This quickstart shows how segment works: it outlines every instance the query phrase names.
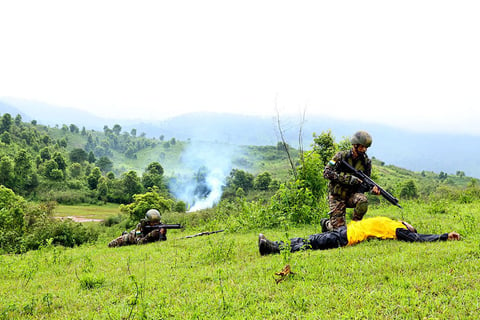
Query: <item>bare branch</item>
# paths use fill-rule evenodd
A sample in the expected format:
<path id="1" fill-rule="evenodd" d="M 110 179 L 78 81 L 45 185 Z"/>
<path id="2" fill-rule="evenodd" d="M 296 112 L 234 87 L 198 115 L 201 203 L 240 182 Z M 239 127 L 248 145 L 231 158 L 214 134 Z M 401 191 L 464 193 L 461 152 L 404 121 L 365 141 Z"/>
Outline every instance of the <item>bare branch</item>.
<path id="1" fill-rule="evenodd" d="M 283 130 L 281 124 L 280 117 L 277 105 L 275 105 L 275 107 L 277 115 L 277 126 L 283 146 L 287 155 L 290 165 L 292 169 L 293 175 L 294 173 L 295 178 L 297 178 L 297 174 L 295 165 L 290 153 L 289 147 L 287 143 L 286 142 Z"/>

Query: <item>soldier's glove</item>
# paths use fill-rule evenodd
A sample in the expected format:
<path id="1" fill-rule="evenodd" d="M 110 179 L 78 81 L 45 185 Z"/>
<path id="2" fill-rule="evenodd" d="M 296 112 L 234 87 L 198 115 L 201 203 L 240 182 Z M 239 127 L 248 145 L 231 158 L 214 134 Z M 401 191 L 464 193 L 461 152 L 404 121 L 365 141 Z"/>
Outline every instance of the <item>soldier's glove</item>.
<path id="1" fill-rule="evenodd" d="M 363 183 L 363 181 L 357 177 L 353 175 L 351 175 L 350 180 L 350 184 L 353 185 L 359 185 Z"/>

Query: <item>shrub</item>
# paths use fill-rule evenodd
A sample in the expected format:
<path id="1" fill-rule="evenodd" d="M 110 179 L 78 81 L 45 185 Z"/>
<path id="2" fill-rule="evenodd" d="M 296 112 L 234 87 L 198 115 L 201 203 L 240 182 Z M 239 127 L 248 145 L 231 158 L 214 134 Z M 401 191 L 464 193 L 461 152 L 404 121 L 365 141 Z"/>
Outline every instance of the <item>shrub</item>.
<path id="1" fill-rule="evenodd" d="M 49 217 L 45 217 L 39 220 L 32 228 L 30 232 L 22 239 L 23 247 L 26 250 L 34 250 L 48 242 L 54 245 L 61 245 L 67 247 L 72 247 L 96 240 L 98 237 L 98 231 L 92 227 L 88 227 L 80 223 L 73 222 L 72 220 L 63 220 L 65 221 L 57 220 Z"/>
<path id="2" fill-rule="evenodd" d="M 17 196 L 12 190 L 0 185 L 0 252 L 19 252 L 20 248 L 19 241 L 25 232 L 24 211 L 26 204 L 25 200 L 21 196 Z"/>
<path id="3" fill-rule="evenodd" d="M 154 190 L 143 194 L 136 194 L 133 196 L 134 202 L 127 205 L 121 205 L 120 208 L 122 212 L 128 213 L 133 221 L 137 221 L 144 218 L 146 212 L 150 209 L 157 209 L 161 213 L 171 210 L 174 204 L 173 200 L 167 199 L 159 195 L 159 193 Z"/>

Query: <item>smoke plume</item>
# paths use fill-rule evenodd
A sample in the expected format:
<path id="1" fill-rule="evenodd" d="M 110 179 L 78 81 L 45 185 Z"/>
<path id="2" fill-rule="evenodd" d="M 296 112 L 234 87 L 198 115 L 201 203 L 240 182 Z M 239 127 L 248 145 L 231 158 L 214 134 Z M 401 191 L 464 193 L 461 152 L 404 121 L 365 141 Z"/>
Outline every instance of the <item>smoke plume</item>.
<path id="1" fill-rule="evenodd" d="M 188 211 L 196 211 L 212 207 L 219 202 L 226 179 L 232 169 L 232 164 L 231 160 L 235 150 L 233 146 L 216 143 L 191 142 L 184 151 L 181 157 L 181 162 L 176 173 L 175 178 L 170 179 L 169 188 L 177 199 L 184 201 L 187 205 Z"/>

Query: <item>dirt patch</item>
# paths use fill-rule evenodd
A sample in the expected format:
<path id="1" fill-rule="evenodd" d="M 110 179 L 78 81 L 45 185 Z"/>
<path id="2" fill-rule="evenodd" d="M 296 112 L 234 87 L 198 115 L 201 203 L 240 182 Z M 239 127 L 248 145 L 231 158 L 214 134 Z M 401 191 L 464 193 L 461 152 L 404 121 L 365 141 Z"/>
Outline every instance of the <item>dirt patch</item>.
<path id="1" fill-rule="evenodd" d="M 101 222 L 104 220 L 102 219 L 95 219 L 82 217 L 72 216 L 69 216 L 65 217 L 56 217 L 59 219 L 63 220 L 70 219 L 75 222 Z"/>

